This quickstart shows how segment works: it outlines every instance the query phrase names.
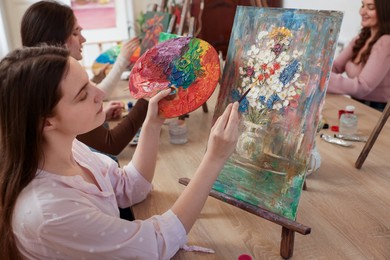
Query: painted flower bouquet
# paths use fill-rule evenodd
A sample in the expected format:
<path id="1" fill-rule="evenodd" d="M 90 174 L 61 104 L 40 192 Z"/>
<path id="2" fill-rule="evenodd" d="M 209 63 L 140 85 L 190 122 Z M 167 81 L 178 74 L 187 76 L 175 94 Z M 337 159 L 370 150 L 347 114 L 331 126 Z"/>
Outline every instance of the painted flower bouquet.
<path id="1" fill-rule="evenodd" d="M 302 56 L 302 52 L 289 49 L 292 38 L 292 34 L 289 29 L 282 27 L 275 27 L 270 32 L 266 31 L 262 31 L 258 33 L 255 44 L 251 45 L 249 50 L 244 53 L 242 60 L 242 64 L 239 68 L 240 81 L 241 85 L 237 88 L 232 90 L 232 96 L 233 100 L 237 100 L 249 89 L 251 89 L 240 103 L 240 111 L 243 115 L 243 131 L 237 143 L 236 152 L 243 158 L 250 161 L 259 161 L 263 154 L 264 145 L 267 145 L 266 135 L 277 135 L 272 137 L 272 140 L 277 140 L 278 136 L 285 138 L 289 134 L 279 128 L 279 123 L 270 126 L 272 118 L 280 114 L 282 115 L 288 106 L 293 107 L 297 106 L 297 100 L 300 95 L 305 84 L 298 80 L 303 67 L 298 59 Z M 277 128 L 276 132 L 271 129 Z"/>
<path id="2" fill-rule="evenodd" d="M 239 66 L 239 70 L 241 85 L 238 89 L 232 89 L 232 99 L 237 101 L 248 88 L 252 88 L 246 97 L 240 102 L 240 110 L 243 114 L 246 120 L 258 124 L 262 121 L 267 113 L 272 110 L 281 110 L 290 105 L 294 105 L 293 100 L 298 97 L 304 84 L 298 82 L 302 66 L 299 60 L 303 53 L 289 48 L 292 38 L 292 34 L 289 29 L 282 27 L 276 27 L 270 32 L 266 31 L 262 31 L 258 33 L 256 41 L 244 55 L 242 59 L 242 66 Z"/>

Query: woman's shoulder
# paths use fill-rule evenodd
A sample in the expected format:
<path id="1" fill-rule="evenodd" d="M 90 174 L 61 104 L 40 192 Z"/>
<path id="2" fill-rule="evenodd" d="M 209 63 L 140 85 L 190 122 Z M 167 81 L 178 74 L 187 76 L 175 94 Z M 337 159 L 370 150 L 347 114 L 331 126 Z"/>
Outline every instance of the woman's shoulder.
<path id="1" fill-rule="evenodd" d="M 387 53 L 390 53 L 390 35 L 382 35 L 377 41 L 374 45 L 373 47 L 378 48 L 380 48 Z"/>

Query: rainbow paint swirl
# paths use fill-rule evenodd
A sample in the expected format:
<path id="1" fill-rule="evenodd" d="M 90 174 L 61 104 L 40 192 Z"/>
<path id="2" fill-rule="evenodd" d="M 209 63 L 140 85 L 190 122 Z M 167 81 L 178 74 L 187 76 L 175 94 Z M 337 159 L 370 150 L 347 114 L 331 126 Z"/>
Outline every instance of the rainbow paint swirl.
<path id="1" fill-rule="evenodd" d="M 206 42 L 200 39 L 188 37 L 180 37 L 165 41 L 150 49 L 141 56 L 132 69 L 129 80 L 129 87 L 131 95 L 136 98 L 151 97 L 160 91 L 169 87 L 176 90 L 176 94 L 171 100 L 165 99 L 160 101 L 159 106 L 160 113 L 163 117 L 168 118 L 176 117 L 190 112 L 201 106 L 211 95 L 217 86 L 220 75 L 220 67 L 218 55 L 214 48 Z"/>

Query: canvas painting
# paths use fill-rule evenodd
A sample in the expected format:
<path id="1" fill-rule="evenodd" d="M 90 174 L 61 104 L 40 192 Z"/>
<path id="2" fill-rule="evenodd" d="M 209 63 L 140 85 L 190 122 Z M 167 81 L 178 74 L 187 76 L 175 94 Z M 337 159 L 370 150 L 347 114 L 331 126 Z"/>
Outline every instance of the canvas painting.
<path id="1" fill-rule="evenodd" d="M 169 13 L 161 12 L 154 12 L 148 11 L 145 15 L 145 22 L 142 27 L 143 36 L 142 38 L 140 54 L 142 55 L 146 50 L 155 46 L 159 42 L 160 32 L 166 32 L 168 28 L 171 15 Z"/>
<path id="2" fill-rule="evenodd" d="M 110 64 L 108 68 L 106 70 L 106 75 L 112 68 L 112 67 L 116 61 L 121 49 L 121 45 L 115 45 L 102 53 L 97 57 L 92 65 L 92 72 L 96 75 L 98 74 L 102 67 L 103 67 L 107 64 Z"/>
<path id="3" fill-rule="evenodd" d="M 236 11 L 227 57 L 213 120 L 220 116 L 228 103 L 239 100 L 248 89 L 248 94 L 241 100 L 239 109 L 242 114 L 242 123 L 240 127 L 240 136 L 235 151 L 224 167 L 213 188 L 223 194 L 262 208 L 292 220 L 296 219 L 297 210 L 310 154 L 313 147 L 321 108 L 324 98 L 335 51 L 343 14 L 337 11 L 326 11 L 248 7 L 239 6 Z"/>
<path id="4" fill-rule="evenodd" d="M 131 68 L 142 54 L 147 50 L 155 46 L 159 41 L 160 33 L 166 31 L 168 27 L 171 15 L 169 13 L 159 12 L 154 12 L 148 11 L 145 15 L 145 21 L 142 27 L 141 32 L 139 37 L 141 41 L 139 46 L 134 52 L 130 58 L 129 63 L 130 63 L 129 67 Z M 112 67 L 116 60 L 120 52 L 121 45 L 116 45 L 106 50 L 97 57 L 92 66 L 92 70 L 95 75 L 98 74 L 99 70 L 107 63 L 111 64 L 105 73 L 108 73 Z"/>
<path id="5" fill-rule="evenodd" d="M 139 36 L 141 42 L 139 47 L 138 47 L 130 58 L 130 63 L 129 67 L 131 68 L 138 59 L 144 52 L 153 47 L 159 42 L 160 34 L 162 32 L 166 32 L 169 26 L 169 22 L 171 18 L 171 14 L 163 12 L 159 12 L 147 11 L 144 18 L 145 20 L 142 25 L 141 32 Z"/>

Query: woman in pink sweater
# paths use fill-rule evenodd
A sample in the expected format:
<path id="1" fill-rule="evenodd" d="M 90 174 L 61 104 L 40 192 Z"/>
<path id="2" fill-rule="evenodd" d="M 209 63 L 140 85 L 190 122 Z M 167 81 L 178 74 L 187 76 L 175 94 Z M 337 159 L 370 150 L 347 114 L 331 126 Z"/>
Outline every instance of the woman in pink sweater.
<path id="1" fill-rule="evenodd" d="M 328 93 L 346 94 L 370 106 L 382 111 L 390 97 L 390 2 L 387 0 L 363 0 L 362 5 L 359 12 L 362 18 L 361 24 L 362 28 L 360 33 L 340 54 L 335 60 L 329 82 L 328 89 Z M 346 76 L 342 75 L 345 71 Z"/>

